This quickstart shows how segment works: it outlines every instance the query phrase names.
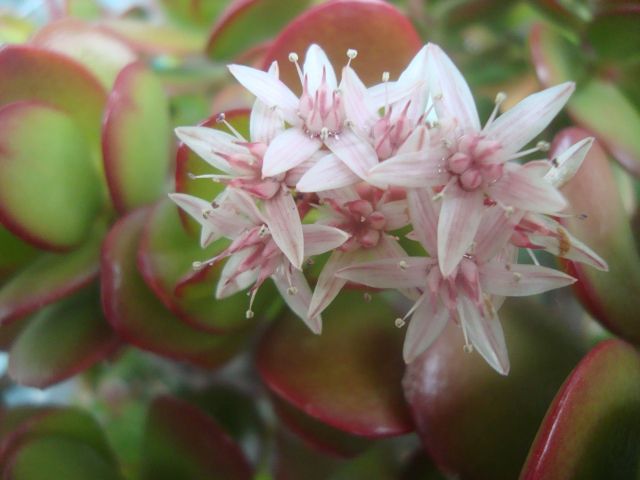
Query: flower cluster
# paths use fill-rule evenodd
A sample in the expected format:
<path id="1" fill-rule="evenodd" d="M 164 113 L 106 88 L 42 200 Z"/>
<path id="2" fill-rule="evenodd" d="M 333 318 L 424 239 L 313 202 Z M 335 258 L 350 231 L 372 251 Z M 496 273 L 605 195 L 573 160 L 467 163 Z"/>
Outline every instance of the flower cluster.
<path id="1" fill-rule="evenodd" d="M 549 148 L 545 141 L 523 150 L 550 122 L 570 97 L 575 85 L 565 83 L 531 95 L 502 115 L 497 115 L 505 95 L 498 94 L 494 111 L 482 127 L 469 87 L 458 69 L 439 47 L 429 43 L 415 57 L 394 82 L 383 72 L 381 84 L 366 88 L 351 65 L 358 52 L 349 49 L 339 82 L 325 52 L 315 44 L 308 49 L 302 67 L 295 52 L 289 55 L 300 76 L 301 94 L 297 96 L 279 78 L 279 66 L 274 62 L 268 72 L 234 64 L 228 67 L 237 80 L 257 98 L 250 115 L 250 138 L 245 138 L 228 125 L 229 132 L 202 127 L 178 127 L 177 136 L 216 170 L 202 177 L 227 184 L 225 190 L 213 202 L 177 192 L 170 197 L 202 226 L 202 246 L 224 236 L 232 243 L 216 257 L 194 265 L 205 269 L 226 258 L 216 293 L 219 299 L 248 288 L 252 300 L 265 279 L 272 278 L 288 305 L 316 333 L 321 333 L 321 314 L 349 281 L 380 289 L 396 289 L 415 303 L 404 317 L 395 321 L 399 327 L 410 317 L 404 348 L 405 361 L 411 362 L 435 340 L 449 320 L 461 326 L 466 351 L 477 350 L 493 368 L 505 375 L 509 369 L 507 350 L 497 312 L 505 296 L 526 296 L 569 285 L 576 280 L 565 273 L 539 265 L 534 252 L 540 250 L 605 270 L 607 263 L 567 231 L 557 219 L 568 214 L 566 201 L 558 189 L 573 176 L 590 146 L 591 138 L 574 145 L 558 158 L 522 162 L 522 157 Z M 302 271 L 309 257 L 331 251 L 312 291 Z M 400 231 L 426 253 L 421 256 L 409 256 L 400 244 Z M 528 251 L 533 263 L 518 263 L 520 250 Z M 254 316 L 250 306 L 246 316 Z"/>

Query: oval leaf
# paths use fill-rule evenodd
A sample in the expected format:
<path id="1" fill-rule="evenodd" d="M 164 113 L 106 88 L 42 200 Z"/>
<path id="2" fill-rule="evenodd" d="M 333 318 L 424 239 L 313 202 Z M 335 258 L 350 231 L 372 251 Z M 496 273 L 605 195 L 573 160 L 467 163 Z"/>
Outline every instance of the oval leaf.
<path id="1" fill-rule="evenodd" d="M 21 238 L 41 248 L 53 250 L 67 250 L 77 245 L 88 236 L 101 205 L 101 185 L 99 175 L 91 161 L 89 147 L 70 116 L 55 108 L 38 102 L 16 102 L 0 109 L 0 222 Z"/>
<path id="2" fill-rule="evenodd" d="M 186 402 L 170 397 L 160 397 L 153 402 L 150 409 L 143 440 L 143 462 L 141 479 L 146 480 L 171 480 L 180 479 L 201 480 L 249 480 L 253 478 L 252 469 L 240 448 L 233 441 L 208 415 Z"/>
<path id="3" fill-rule="evenodd" d="M 303 58 L 308 46 L 313 43 L 317 43 L 324 49 L 338 73 L 347 61 L 346 53 L 348 49 L 355 49 L 359 52 L 355 67 L 361 79 L 368 85 L 380 82 L 382 73 L 386 71 L 390 72 L 391 78 L 397 77 L 422 45 L 422 41 L 411 23 L 394 5 L 378 0 L 331 0 L 310 9 L 290 23 L 278 36 L 268 51 L 263 66 L 265 70 L 275 59 L 279 62 L 281 79 L 292 88 L 301 89 L 300 82 L 296 70 L 288 59 L 290 52 L 296 52 Z"/>
<path id="4" fill-rule="evenodd" d="M 368 438 L 381 438 L 410 432 L 413 428 L 400 386 L 404 365 L 401 354 L 403 333 L 394 327 L 393 320 L 397 315 L 379 297 L 367 304 L 359 292 L 343 293 L 326 311 L 323 334 L 318 336 L 312 335 L 302 321 L 290 314 L 274 323 L 261 340 L 256 361 L 262 379 L 273 393 L 310 416 L 337 429 Z"/>
<path id="5" fill-rule="evenodd" d="M 136 268 L 136 256 L 138 243 L 148 210 L 137 210 L 119 220 L 107 236 L 103 245 L 101 264 L 101 281 L 103 305 L 106 317 L 115 330 L 130 343 L 138 347 L 167 357 L 186 361 L 205 368 L 211 368 L 221 365 L 239 351 L 245 343 L 247 333 L 241 332 L 230 335 L 214 335 L 193 329 L 168 311 L 146 286 Z"/>
<path id="6" fill-rule="evenodd" d="M 634 348 L 620 340 L 611 340 L 599 344 L 585 357 L 571 374 L 553 401 L 539 430 L 520 478 L 524 480 L 581 479 L 624 479 L 637 478 L 640 471 L 637 460 L 640 456 L 640 356 Z"/>
<path id="7" fill-rule="evenodd" d="M 161 84 L 149 70 L 141 63 L 135 63 L 124 68 L 117 77 L 108 101 L 103 128 L 102 145 L 105 169 L 109 188 L 114 205 L 122 213 L 155 200 L 166 190 L 166 183 L 172 145 L 168 102 Z"/>

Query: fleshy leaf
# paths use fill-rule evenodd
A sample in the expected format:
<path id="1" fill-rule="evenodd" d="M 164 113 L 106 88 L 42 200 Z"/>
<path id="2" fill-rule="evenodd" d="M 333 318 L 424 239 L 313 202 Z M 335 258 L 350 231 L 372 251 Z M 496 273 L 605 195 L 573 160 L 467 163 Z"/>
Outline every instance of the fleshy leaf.
<path id="1" fill-rule="evenodd" d="M 119 342 L 104 318 L 101 310 L 97 289 L 92 287 L 51 305 L 41 310 L 29 320 L 28 324 L 11 346 L 9 353 L 9 374 L 14 381 L 21 384 L 42 388 L 68 378 L 100 361 L 117 347 Z"/>
<path id="2" fill-rule="evenodd" d="M 202 28 L 208 28 L 223 9 L 226 2 L 213 2 L 209 0 L 160 0 L 160 3 L 166 13 L 168 13 L 172 20 L 186 26 Z"/>
<path id="3" fill-rule="evenodd" d="M 138 252 L 138 263 L 140 271 L 146 283 L 167 308 L 184 321 L 195 328 L 215 333 L 246 328 L 251 323 L 257 320 L 245 318 L 248 301 L 246 294 L 241 292 L 222 301 L 214 299 L 214 294 L 223 263 L 203 272 L 198 280 L 181 289 L 179 297 L 174 293 L 178 283 L 184 276 L 193 274 L 192 262 L 212 257 L 220 252 L 227 242 L 223 240 L 217 242 L 205 249 L 201 249 L 196 239 L 188 235 L 181 226 L 178 211 L 175 205 L 167 199 L 154 207 L 149 216 L 142 235 Z M 265 284 L 256 297 L 255 312 L 264 312 L 273 297 L 274 291 L 270 284 Z"/>
<path id="4" fill-rule="evenodd" d="M 538 23 L 532 27 L 529 40 L 533 64 L 536 70 L 536 74 L 543 85 L 548 88 L 554 85 L 567 81 L 578 81 L 582 78 L 584 67 L 578 63 L 582 57 L 577 47 L 551 26 L 547 24 Z"/>
<path id="5" fill-rule="evenodd" d="M 9 46 L 0 50 L 0 107 L 12 102 L 32 100 L 46 103 L 56 107 L 69 114 L 74 121 L 76 128 L 83 132 L 92 146 L 98 147 L 103 108 L 106 100 L 106 92 L 95 77 L 83 66 L 66 56 L 53 52 L 26 46 Z"/>
<path id="6" fill-rule="evenodd" d="M 158 79 L 140 62 L 126 66 L 118 75 L 112 91 L 109 96 L 103 126 L 102 146 L 106 176 L 113 203 L 121 213 L 156 200 L 166 189 L 172 142 L 170 129 L 169 108 L 166 95 Z"/>
<path id="7" fill-rule="evenodd" d="M 640 31 L 637 27 L 640 20 L 640 9 L 637 4 L 626 8 L 622 6 L 618 9 L 598 15 L 588 24 L 585 34 L 586 38 L 597 55 L 606 59 L 624 62 L 636 61 L 640 60 L 638 48 L 640 44 Z"/>
<path id="8" fill-rule="evenodd" d="M 309 0 L 233 0 L 217 20 L 210 34 L 206 49 L 207 54 L 214 60 L 230 60 L 253 47 L 256 47 L 281 31 L 287 24 L 291 20 L 313 2 Z"/>
<path id="9" fill-rule="evenodd" d="M 565 218 L 568 229 L 603 258 L 609 264 L 609 272 L 602 272 L 588 266 L 571 263 L 568 272 L 579 279 L 575 286 L 580 298 L 594 316 L 610 330 L 636 343 L 640 343 L 640 325 L 636 320 L 640 305 L 637 293 L 640 289 L 640 258 L 612 169 L 608 157 L 596 141 L 591 148 L 578 172 L 562 191 L 575 213 L 585 214 L 586 218 Z M 588 136 L 588 132 L 575 128 L 562 130 L 555 138 L 551 155 L 556 156 L 574 143 Z"/>
<path id="10" fill-rule="evenodd" d="M 40 48 L 69 56 L 85 66 L 97 77 L 105 88 L 111 88 L 114 80 L 119 71 L 126 65 L 138 59 L 136 53 L 126 44 L 112 35 L 93 26 L 73 18 L 69 17 L 49 23 L 42 28 L 31 38 L 30 43 Z"/>
<path id="11" fill-rule="evenodd" d="M 0 225 L 0 286 L 7 277 L 38 255 L 38 250 L 23 241 Z"/>
<path id="12" fill-rule="evenodd" d="M 98 276 L 100 243 L 103 229 L 99 229 L 100 234 L 76 250 L 67 254 L 45 254 L 36 259 L 12 277 L 0 290 L 0 325 L 5 325 L 25 315 L 29 314 L 50 303 L 65 297 L 87 285 Z"/>
<path id="13" fill-rule="evenodd" d="M 325 312 L 325 322 L 322 336 L 312 335 L 300 320 L 290 315 L 274 323 L 261 340 L 257 357 L 257 366 L 263 380 L 272 392 L 308 415 L 335 428 L 358 436 L 377 438 L 399 435 L 411 431 L 413 427 L 408 415 L 399 384 L 404 369 L 402 357 L 402 333 L 394 327 L 393 319 L 397 316 L 379 297 L 366 304 L 359 292 L 342 293 Z"/>
<path id="14" fill-rule="evenodd" d="M 495 480 L 516 478 L 544 413 L 561 383 L 580 358 L 582 349 L 573 331 L 559 329 L 563 319 L 557 318 L 545 309 L 529 302 L 510 299 L 500 312 L 510 353 L 511 369 L 509 376 L 501 376 L 491 369 L 477 353 L 468 354 L 463 351 L 464 340 L 462 330 L 453 323 L 449 324 L 435 343 L 408 367 L 403 383 L 407 400 L 411 406 L 418 433 L 428 453 L 441 470 L 461 478 L 490 478 Z"/>
<path id="15" fill-rule="evenodd" d="M 378 0 L 330 0 L 308 10 L 287 25 L 267 52 L 263 65 L 265 69 L 275 60 L 279 61 L 281 78 L 286 84 L 298 91 L 302 88 L 295 69 L 288 60 L 289 52 L 297 52 L 301 59 L 311 43 L 319 44 L 326 52 L 336 71 L 340 72 L 347 60 L 346 53 L 348 49 L 356 49 L 359 55 L 354 64 L 359 76 L 365 84 L 370 85 L 381 81 L 382 72 L 389 71 L 392 79 L 397 77 L 414 55 L 422 46 L 422 41 L 410 22 L 394 5 Z"/>
<path id="16" fill-rule="evenodd" d="M 152 403 L 147 420 L 143 444 L 143 461 L 141 478 L 145 480 L 170 480 L 181 479 L 202 480 L 249 480 L 253 478 L 252 469 L 240 448 L 209 416 L 189 403 L 170 397 L 160 397 Z"/>
<path id="17" fill-rule="evenodd" d="M 10 230 L 23 239 L 41 248 L 52 250 L 67 250 L 77 245 L 88 236 L 100 208 L 102 187 L 99 175 L 91 161 L 89 146 L 70 116 L 57 108 L 38 102 L 17 102 L 0 108 L 0 221 Z M 0 63 L 2 58 L 3 49 L 0 53 Z"/>
<path id="18" fill-rule="evenodd" d="M 136 210 L 118 221 L 107 236 L 103 245 L 101 264 L 101 281 L 103 305 L 107 319 L 119 335 L 135 346 L 177 360 L 183 360 L 205 368 L 211 368 L 221 365 L 239 351 L 243 346 L 247 336 L 242 332 L 231 335 L 214 335 L 193 329 L 169 312 L 147 287 L 136 268 L 136 259 L 137 247 L 148 210 Z"/>
<path id="19" fill-rule="evenodd" d="M 620 479 L 637 478 L 640 471 L 638 460 L 640 456 L 640 356 L 634 348 L 619 340 L 609 340 L 598 345 L 584 358 L 567 379 L 549 408 L 532 447 L 520 477 L 524 480 L 545 480 L 570 478 L 591 479 Z"/>

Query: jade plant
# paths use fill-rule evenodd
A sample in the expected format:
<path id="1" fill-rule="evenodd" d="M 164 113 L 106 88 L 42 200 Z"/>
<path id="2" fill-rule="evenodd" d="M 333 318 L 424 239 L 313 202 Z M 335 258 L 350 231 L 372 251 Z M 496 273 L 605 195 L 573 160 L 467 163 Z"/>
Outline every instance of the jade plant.
<path id="1" fill-rule="evenodd" d="M 376 479 L 497 479 L 636 478 L 640 470 L 640 325 L 636 320 L 640 286 L 636 203 L 640 156 L 640 96 L 634 79 L 640 67 L 635 26 L 640 10 L 634 2 L 466 1 L 300 0 L 152 1 L 116 10 L 107 1 L 51 0 L 36 17 L 17 7 L 0 13 L 0 343 L 7 359 L 0 410 L 0 474 L 7 479 Z M 45 403 L 23 400 L 37 388 Z"/>

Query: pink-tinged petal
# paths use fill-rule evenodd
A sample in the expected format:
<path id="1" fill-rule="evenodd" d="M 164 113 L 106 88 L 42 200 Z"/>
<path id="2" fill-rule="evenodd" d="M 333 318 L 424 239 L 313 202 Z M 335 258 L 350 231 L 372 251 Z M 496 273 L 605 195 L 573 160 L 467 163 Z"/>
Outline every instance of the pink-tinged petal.
<path id="1" fill-rule="evenodd" d="M 230 296 L 251 286 L 257 279 L 258 275 L 258 271 L 251 271 L 237 272 L 238 267 L 250 256 L 255 253 L 253 249 L 247 248 L 232 255 L 228 258 L 223 268 L 216 288 L 215 299 L 223 299 Z"/>
<path id="2" fill-rule="evenodd" d="M 449 319 L 449 312 L 446 308 L 441 308 L 435 311 L 432 305 L 425 299 L 413 314 L 408 326 L 403 348 L 403 355 L 404 359 L 407 364 L 411 363 L 435 341 L 443 330 Z"/>
<path id="3" fill-rule="evenodd" d="M 225 211 L 235 217 L 239 214 L 247 219 L 252 224 L 249 226 L 254 226 L 268 223 L 267 220 L 257 207 L 253 197 L 242 190 L 231 188 L 227 188 L 221 195 L 223 199 L 220 203 L 225 207 L 223 211 Z"/>
<path id="4" fill-rule="evenodd" d="M 448 179 L 448 173 L 442 169 L 439 159 L 427 155 L 426 152 L 412 152 L 408 153 L 401 153 L 382 162 L 372 168 L 365 179 L 375 185 L 385 186 L 390 185 L 399 186 L 407 188 L 423 188 L 429 186 L 440 186 L 446 184 Z"/>
<path id="5" fill-rule="evenodd" d="M 499 142 L 505 155 L 510 155 L 517 152 L 542 132 L 563 107 L 575 89 L 575 85 L 572 81 L 561 84 L 530 95 L 515 106 L 493 121 L 485 130 L 487 137 Z"/>
<path id="6" fill-rule="evenodd" d="M 197 197 L 186 194 L 177 193 L 173 193 L 168 196 L 173 201 L 200 224 L 202 228 L 201 232 L 200 243 L 203 248 L 209 245 L 224 234 L 220 231 L 216 231 L 213 224 L 209 221 L 209 217 L 205 218 L 205 212 L 211 211 L 211 205 L 207 202 Z"/>
<path id="7" fill-rule="evenodd" d="M 277 107 L 281 109 L 287 121 L 292 120 L 296 122 L 296 114 L 299 104 L 299 99 L 284 83 L 269 73 L 256 69 L 240 65 L 229 65 L 228 68 L 232 75 L 248 90 L 260 100 L 270 107 Z"/>
<path id="8" fill-rule="evenodd" d="M 428 53 L 429 87 L 431 95 L 434 100 L 434 105 L 439 118 L 455 118 L 464 132 L 476 132 L 480 130 L 480 123 L 474 100 L 469 87 L 461 73 L 448 56 L 444 53 L 440 47 L 434 44 L 427 45 Z"/>
<path id="9" fill-rule="evenodd" d="M 346 164 L 333 154 L 328 154 L 319 159 L 302 177 L 296 185 L 296 189 L 301 192 L 317 192 L 341 188 L 359 183 L 361 180 Z"/>
<path id="10" fill-rule="evenodd" d="M 345 66 L 342 72 L 342 76 L 340 88 L 342 94 L 341 98 L 343 102 L 346 118 L 361 128 L 365 129 L 372 125 L 378 118 L 377 110 L 370 97 L 369 92 L 354 70 L 350 66 Z"/>
<path id="11" fill-rule="evenodd" d="M 341 230 L 333 227 L 317 224 L 302 225 L 304 240 L 304 258 L 308 257 L 318 255 L 332 250 L 342 245 L 349 238 L 348 234 Z"/>
<path id="12" fill-rule="evenodd" d="M 372 167 L 378 164 L 378 157 L 376 152 L 372 145 L 365 139 L 359 136 L 351 130 L 345 130 L 339 136 L 326 138 L 325 142 L 326 146 L 356 174 L 362 179 L 366 179 L 369 171 Z"/>
<path id="13" fill-rule="evenodd" d="M 437 252 L 437 240 L 438 208 L 433 202 L 431 192 L 425 189 L 411 189 L 407 191 L 407 199 L 410 217 L 416 238 L 431 256 L 436 256 Z"/>
<path id="14" fill-rule="evenodd" d="M 484 207 L 483 194 L 480 190 L 469 192 L 460 188 L 456 182 L 449 185 L 443 198 L 438 224 L 437 241 L 437 254 L 443 277 L 451 274 L 467 251 L 473 241 L 483 216 Z"/>
<path id="15" fill-rule="evenodd" d="M 478 229 L 475 240 L 475 254 L 477 259 L 480 263 L 488 261 L 494 258 L 505 246 L 512 235 L 514 229 L 523 217 L 525 212 L 521 210 L 509 213 L 499 206 L 494 206 L 485 210 L 484 216 Z"/>
<path id="16" fill-rule="evenodd" d="M 377 210 L 384 214 L 386 221 L 385 228 L 384 226 L 385 231 L 393 231 L 404 227 L 409 224 L 408 207 L 406 200 L 395 200 L 397 201 L 386 202 L 376 207 Z"/>
<path id="17" fill-rule="evenodd" d="M 228 173 L 232 171 L 227 161 L 219 155 L 247 154 L 247 149 L 239 144 L 237 138 L 225 132 L 211 128 L 203 127 L 179 127 L 174 130 L 178 138 L 199 156 L 215 168 Z"/>
<path id="18" fill-rule="evenodd" d="M 503 176 L 488 188 L 487 192 L 490 197 L 505 206 L 532 212 L 553 214 L 559 212 L 568 204 L 560 192 L 543 178 L 517 164 L 507 164 Z"/>
<path id="19" fill-rule="evenodd" d="M 503 264 L 495 262 L 483 265 L 480 270 L 480 282 L 485 293 L 503 296 L 527 296 L 541 293 L 573 284 L 576 279 L 560 271 L 545 267 L 534 265 Z"/>
<path id="20" fill-rule="evenodd" d="M 547 251 L 559 257 L 578 262 L 584 263 L 604 272 L 609 270 L 607 262 L 594 251 L 561 226 L 558 226 L 559 237 L 530 235 L 531 242 L 542 247 Z"/>
<path id="21" fill-rule="evenodd" d="M 587 137 L 573 145 L 554 159 L 552 168 L 545 174 L 545 180 L 558 189 L 564 186 L 568 181 L 572 179 L 582 164 L 586 156 L 594 141 L 594 137 Z"/>
<path id="22" fill-rule="evenodd" d="M 466 330 L 472 345 L 489 364 L 493 368 L 502 375 L 507 375 L 510 369 L 510 365 L 503 331 L 499 319 L 494 312 L 481 312 L 471 300 L 462 294 L 458 299 L 458 312 Z"/>
<path id="23" fill-rule="evenodd" d="M 254 142 L 262 142 L 268 145 L 284 128 L 284 123 L 281 114 L 278 109 L 274 109 L 260 100 L 256 100 L 251 111 L 250 120 L 250 139 Z M 273 62 L 268 72 L 271 75 L 275 78 L 278 78 L 278 66 L 277 62 Z"/>
<path id="24" fill-rule="evenodd" d="M 425 148 L 428 148 L 430 153 L 430 157 L 438 156 L 443 157 L 447 156 L 447 152 L 444 147 L 434 146 L 429 144 L 430 137 L 429 130 L 426 125 L 418 125 L 410 134 L 404 142 L 398 149 L 397 154 L 424 151 Z"/>
<path id="25" fill-rule="evenodd" d="M 343 252 L 338 250 L 333 252 L 324 266 L 316 284 L 310 304 L 308 313 L 310 317 L 320 315 L 330 304 L 335 298 L 347 282 L 347 279 L 341 277 L 335 274 L 340 270 L 352 264 L 357 257 L 357 252 Z"/>
<path id="26" fill-rule="evenodd" d="M 311 138 L 300 129 L 296 128 L 290 128 L 279 135 L 271 142 L 264 156 L 262 173 L 264 177 L 275 176 L 287 171 L 293 168 L 307 160 L 315 154 L 322 146 L 322 142 L 316 138 Z"/>
<path id="27" fill-rule="evenodd" d="M 296 269 L 301 269 L 303 260 L 304 244 L 302 225 L 296 203 L 290 191 L 284 187 L 280 191 L 280 192 L 270 199 L 264 201 L 264 206 L 267 217 L 267 225 L 274 241 Z"/>
<path id="28" fill-rule="evenodd" d="M 426 276 L 428 272 L 435 264 L 435 260 L 425 257 L 404 257 L 379 260 L 358 264 L 340 270 L 335 274 L 341 278 L 374 288 L 403 288 L 424 287 L 426 283 Z"/>
<path id="29" fill-rule="evenodd" d="M 299 270 L 292 269 L 287 276 L 281 272 L 273 275 L 272 278 L 284 300 L 292 311 L 305 322 L 305 323 L 314 334 L 320 334 L 322 330 L 322 320 L 320 316 L 309 317 L 307 313 L 309 309 L 312 295 L 311 290 L 303 273 Z"/>
<path id="30" fill-rule="evenodd" d="M 312 96 L 320 86 L 323 76 L 326 75 L 326 80 L 329 91 L 334 91 L 337 87 L 337 82 L 334 70 L 332 65 L 323 49 L 318 44 L 311 44 L 307 50 L 303 67 L 303 73 L 307 80 L 307 87 Z"/>

